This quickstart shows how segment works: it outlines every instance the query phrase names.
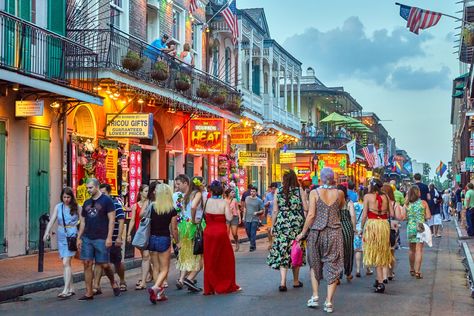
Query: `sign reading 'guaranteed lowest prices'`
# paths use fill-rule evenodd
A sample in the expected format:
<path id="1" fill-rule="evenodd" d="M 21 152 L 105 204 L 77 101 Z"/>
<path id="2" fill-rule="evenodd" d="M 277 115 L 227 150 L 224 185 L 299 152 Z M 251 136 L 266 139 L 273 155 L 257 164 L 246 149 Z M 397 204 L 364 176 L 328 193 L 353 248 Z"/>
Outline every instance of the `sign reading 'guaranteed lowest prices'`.
<path id="1" fill-rule="evenodd" d="M 116 138 L 120 138 L 124 137 L 129 138 L 139 138 L 152 139 L 153 135 L 153 113 L 136 113 L 134 114 L 107 114 L 106 119 L 107 120 L 106 137 Z"/>

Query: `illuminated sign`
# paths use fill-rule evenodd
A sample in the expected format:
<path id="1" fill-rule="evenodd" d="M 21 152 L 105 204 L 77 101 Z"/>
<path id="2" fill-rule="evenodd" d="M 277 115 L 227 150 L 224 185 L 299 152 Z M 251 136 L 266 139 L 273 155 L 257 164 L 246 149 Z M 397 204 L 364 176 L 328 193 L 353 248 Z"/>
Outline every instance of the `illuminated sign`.
<path id="1" fill-rule="evenodd" d="M 253 142 L 253 129 L 251 128 L 233 128 L 230 133 L 231 139 L 231 143 L 234 144 L 252 144 Z"/>
<path id="2" fill-rule="evenodd" d="M 256 143 L 258 148 L 267 148 L 272 149 L 277 148 L 278 138 L 278 136 L 268 135 L 270 136 L 258 136 L 256 139 Z"/>
<path id="3" fill-rule="evenodd" d="M 44 106 L 44 100 L 30 101 L 26 101 L 20 100 L 22 101 L 16 101 L 15 104 L 15 116 L 18 117 L 43 116 Z"/>
<path id="4" fill-rule="evenodd" d="M 280 153 L 280 163 L 283 164 L 289 164 L 296 163 L 296 153 L 282 153 L 284 152 Z"/>
<path id="5" fill-rule="evenodd" d="M 238 162 L 240 166 L 267 166 L 267 162 L 268 158 L 266 152 L 244 151 L 240 151 L 238 155 Z"/>
<path id="6" fill-rule="evenodd" d="M 106 119 L 107 123 L 106 132 L 106 137 L 116 138 L 120 138 L 124 137 L 129 138 L 137 138 L 152 139 L 153 135 L 153 113 L 137 113 L 135 114 L 107 114 Z"/>
<path id="7" fill-rule="evenodd" d="M 211 119 L 198 118 L 194 119 L 191 119 L 188 124 L 188 145 L 187 152 L 193 154 L 220 154 L 224 153 L 224 119 Z"/>
<path id="8" fill-rule="evenodd" d="M 341 174 L 345 174 L 347 166 L 347 155 L 345 154 L 319 154 L 318 157 L 318 169 L 320 170 L 323 168 L 327 167 L 332 168 L 335 173 Z"/>

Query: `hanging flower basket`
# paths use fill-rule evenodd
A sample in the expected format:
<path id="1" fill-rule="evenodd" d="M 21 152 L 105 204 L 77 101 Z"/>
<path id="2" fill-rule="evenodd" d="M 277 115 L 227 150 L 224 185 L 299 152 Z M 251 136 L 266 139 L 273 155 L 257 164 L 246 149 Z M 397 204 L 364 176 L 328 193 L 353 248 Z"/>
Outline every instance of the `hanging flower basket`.
<path id="1" fill-rule="evenodd" d="M 169 68 L 166 62 L 162 61 L 157 61 L 154 65 L 150 75 L 154 80 L 159 81 L 164 81 L 168 79 L 169 75 Z"/>
<path id="2" fill-rule="evenodd" d="M 218 105 L 223 105 L 226 101 L 227 97 L 227 93 L 224 91 L 219 91 L 215 93 L 212 99 L 213 102 Z"/>
<path id="3" fill-rule="evenodd" d="M 143 65 L 144 61 L 139 55 L 137 52 L 132 51 L 128 51 L 126 55 L 122 59 L 122 66 L 130 71 L 136 71 L 140 69 Z"/>
<path id="4" fill-rule="evenodd" d="M 240 105 L 241 103 L 239 99 L 233 99 L 226 103 L 226 108 L 231 111 L 236 111 L 240 109 Z"/>
<path id="5" fill-rule="evenodd" d="M 206 83 L 201 83 L 198 89 L 197 89 L 196 93 L 199 98 L 206 99 L 210 97 L 210 89 L 209 85 L 205 84 Z"/>
<path id="6" fill-rule="evenodd" d="M 463 29 L 462 33 L 462 37 L 463 41 L 466 46 L 474 46 L 474 30 L 466 27 L 466 28 Z"/>
<path id="7" fill-rule="evenodd" d="M 181 73 L 180 72 L 177 76 L 177 77 L 175 80 L 175 88 L 180 91 L 184 91 L 188 90 L 191 86 L 191 79 L 189 75 Z"/>

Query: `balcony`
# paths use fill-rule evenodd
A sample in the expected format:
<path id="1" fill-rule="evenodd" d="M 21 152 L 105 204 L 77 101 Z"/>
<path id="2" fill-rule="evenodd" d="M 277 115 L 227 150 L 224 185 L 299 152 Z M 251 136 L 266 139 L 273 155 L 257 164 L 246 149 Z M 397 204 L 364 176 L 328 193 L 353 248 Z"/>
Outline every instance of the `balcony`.
<path id="1" fill-rule="evenodd" d="M 111 27 L 110 29 L 77 30 L 68 30 L 68 36 L 88 47 L 98 54 L 98 63 L 100 68 L 118 71 L 138 80 L 147 82 L 158 87 L 173 91 L 173 93 L 183 96 L 190 100 L 212 105 L 239 115 L 240 111 L 241 95 L 236 89 L 216 77 L 192 67 L 182 61 L 162 52 L 140 39 Z M 124 62 L 126 55 L 134 56 L 136 63 L 134 67 Z M 165 69 L 166 76 L 157 77 L 156 66 Z M 181 85 L 183 77 L 188 83 L 187 88 Z M 203 89 L 208 92 L 203 94 Z"/>
<path id="2" fill-rule="evenodd" d="M 328 136 L 318 136 L 316 137 L 302 137 L 300 141 L 296 143 L 288 145 L 288 150 L 308 150 L 312 151 L 317 150 L 335 150 L 333 151 L 342 150 L 346 150 L 346 144 L 352 140 L 348 137 Z M 362 148 L 359 143 L 356 143 L 356 153 L 360 154 Z"/>
<path id="3" fill-rule="evenodd" d="M 295 130 L 299 132 L 301 130 L 301 126 L 300 119 L 295 115 L 281 108 L 275 103 L 271 104 L 270 103 L 265 105 L 265 122 L 272 122 L 285 127 Z M 275 101 L 274 97 L 272 101 Z"/>
<path id="4" fill-rule="evenodd" d="M 98 72 L 97 67 L 98 56 L 90 49 L 72 41 L 67 38 L 54 33 L 2 11 L 0 11 L 0 67 L 12 71 L 31 77 L 67 87 L 76 89 L 89 94 L 94 94 L 93 87 L 97 79 Z"/>

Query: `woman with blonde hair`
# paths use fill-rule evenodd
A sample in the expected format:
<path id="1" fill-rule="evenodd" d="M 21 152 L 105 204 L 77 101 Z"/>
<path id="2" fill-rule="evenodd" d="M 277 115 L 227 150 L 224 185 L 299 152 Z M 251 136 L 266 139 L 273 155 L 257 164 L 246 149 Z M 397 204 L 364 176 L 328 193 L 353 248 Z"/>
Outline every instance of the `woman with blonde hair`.
<path id="1" fill-rule="evenodd" d="M 393 260 L 390 244 L 390 226 L 388 220 L 389 216 L 393 216 L 393 208 L 387 195 L 381 191 L 383 184 L 380 180 L 373 178 L 369 184 L 369 193 L 364 196 L 364 208 L 362 216 L 362 227 L 364 228 L 363 237 L 363 248 L 364 256 L 363 261 L 365 266 L 371 266 L 376 267 L 376 280 L 374 284 L 376 293 L 382 293 L 386 290 L 383 281 L 383 268 L 389 266 Z"/>
<path id="2" fill-rule="evenodd" d="M 194 57 L 191 51 L 191 47 L 189 43 L 185 43 L 183 46 L 183 50 L 180 54 L 180 59 L 184 62 L 193 67 L 194 67 Z"/>
<path id="3" fill-rule="evenodd" d="M 169 270 L 170 258 L 170 253 L 169 249 L 171 244 L 171 240 L 170 236 L 172 234 L 174 239 L 179 247 L 178 231 L 177 226 L 177 212 L 174 207 L 171 188 L 168 184 L 159 183 L 155 190 L 155 200 L 151 202 L 150 213 L 150 236 L 148 248 L 150 252 L 152 264 L 159 272 L 156 278 L 154 286 L 148 289 L 150 300 L 154 305 L 158 301 L 162 301 L 167 299 L 164 293 L 163 283 L 166 279 Z M 141 216 L 145 215 L 146 210 L 143 210 Z M 171 225 L 171 234 L 170 233 L 170 223 Z"/>
<path id="4" fill-rule="evenodd" d="M 431 213 L 427 202 L 420 199 L 421 195 L 419 187 L 413 184 L 410 188 L 407 194 L 407 198 L 405 204 L 407 211 L 407 237 L 410 249 L 409 252 L 410 274 L 418 279 L 422 279 L 421 268 L 423 256 L 423 242 L 417 237 L 418 227 L 421 223 L 422 226 L 426 219 L 427 220 L 431 218 Z"/>

